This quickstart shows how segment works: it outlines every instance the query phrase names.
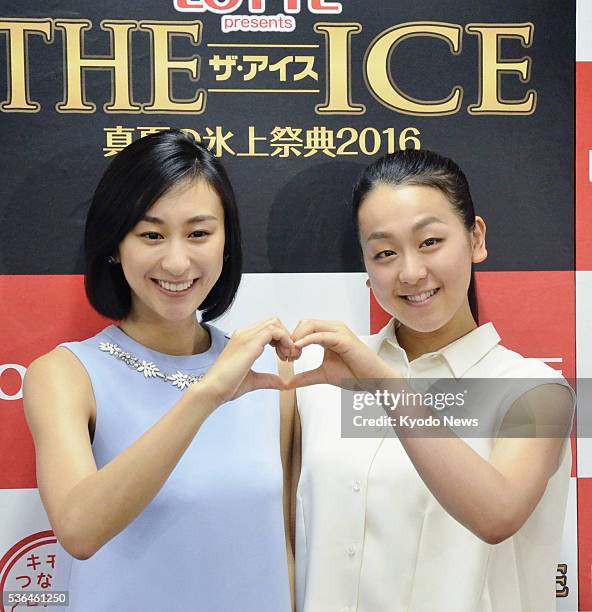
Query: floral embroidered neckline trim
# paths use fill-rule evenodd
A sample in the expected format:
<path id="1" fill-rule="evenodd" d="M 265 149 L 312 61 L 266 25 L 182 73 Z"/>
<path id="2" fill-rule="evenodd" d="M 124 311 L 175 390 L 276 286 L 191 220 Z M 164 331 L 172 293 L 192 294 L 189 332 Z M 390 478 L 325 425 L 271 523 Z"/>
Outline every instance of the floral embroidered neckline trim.
<path id="1" fill-rule="evenodd" d="M 102 342 L 98 344 L 100 350 L 106 352 L 125 363 L 130 367 L 143 374 L 145 379 L 152 378 L 160 378 L 164 382 L 168 382 L 179 389 L 184 390 L 190 385 L 199 382 L 204 376 L 204 374 L 196 375 L 185 373 L 178 370 L 173 374 L 168 374 L 161 372 L 157 365 L 153 362 L 141 359 L 125 351 L 118 345 L 114 343 Z"/>

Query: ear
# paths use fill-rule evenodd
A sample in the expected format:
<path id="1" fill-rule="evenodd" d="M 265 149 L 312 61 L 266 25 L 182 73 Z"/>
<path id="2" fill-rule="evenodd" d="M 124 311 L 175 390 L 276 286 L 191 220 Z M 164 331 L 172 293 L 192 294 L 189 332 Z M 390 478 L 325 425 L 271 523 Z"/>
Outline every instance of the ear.
<path id="1" fill-rule="evenodd" d="M 471 233 L 472 259 L 472 263 L 479 263 L 485 260 L 488 254 L 487 252 L 485 239 L 486 231 L 486 225 L 484 221 L 480 216 L 476 216 L 474 227 Z"/>

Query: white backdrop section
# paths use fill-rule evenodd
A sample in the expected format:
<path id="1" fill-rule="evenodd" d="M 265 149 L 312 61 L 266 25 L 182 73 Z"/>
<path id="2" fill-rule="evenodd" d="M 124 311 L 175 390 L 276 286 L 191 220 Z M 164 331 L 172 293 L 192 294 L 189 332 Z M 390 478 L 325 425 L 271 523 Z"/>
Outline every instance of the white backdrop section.
<path id="1" fill-rule="evenodd" d="M 592 0 L 578 0 L 576 11 L 576 61 L 592 61 Z"/>
<path id="2" fill-rule="evenodd" d="M 33 489 L 0 489 L 0 524 L 2 528 L 0 532 L 0 557 L 20 540 L 34 533 L 51 529 L 46 513 L 43 507 L 37 489 Z"/>
<path id="3" fill-rule="evenodd" d="M 590 314 L 592 302 L 592 271 L 577 271 L 576 276 L 576 372 L 578 379 L 592 379 L 592 318 Z M 577 423 L 578 434 L 577 445 L 577 464 L 579 477 L 592 477 L 592 395 L 591 391 L 592 381 L 586 380 L 586 385 L 579 385 L 577 390 L 578 394 Z"/>
<path id="4" fill-rule="evenodd" d="M 364 273 L 321 273 L 317 274 L 293 273 L 259 273 L 244 275 L 234 304 L 226 314 L 215 322 L 216 326 L 230 333 L 236 329 L 270 317 L 278 316 L 288 329 L 293 329 L 300 320 L 313 318 L 344 321 L 357 335 L 368 335 L 370 331 L 370 298 L 369 289 L 364 285 L 368 275 Z"/>
<path id="5" fill-rule="evenodd" d="M 14 546 L 20 542 L 20 547 L 12 552 L 0 569 L 0 578 L 6 591 L 35 590 L 59 590 L 58 573 L 62 563 L 53 536 L 36 537 L 23 544 L 24 539 L 52 529 L 36 488 L 29 489 L 4 489 L 0 491 L 0 559 Z"/>
<path id="6" fill-rule="evenodd" d="M 0 557 L 19 541 L 33 533 L 44 531 L 51 528 L 37 489 L 0 489 L 0 524 L 2 528 L 0 532 Z"/>
<path id="7" fill-rule="evenodd" d="M 578 558 L 577 535 L 577 480 L 575 477 L 570 479 L 570 486 L 568 496 L 567 509 L 562 542 L 561 551 L 559 562 L 567 564 L 567 584 L 569 591 L 568 596 L 564 598 L 557 598 L 557 612 L 578 612 Z"/>

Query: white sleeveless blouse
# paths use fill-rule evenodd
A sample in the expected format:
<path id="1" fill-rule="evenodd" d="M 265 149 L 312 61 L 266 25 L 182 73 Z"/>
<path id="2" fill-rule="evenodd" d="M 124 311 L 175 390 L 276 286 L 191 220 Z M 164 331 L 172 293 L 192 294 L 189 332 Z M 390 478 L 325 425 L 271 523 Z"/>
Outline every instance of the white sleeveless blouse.
<path id="1" fill-rule="evenodd" d="M 297 493 L 296 546 L 296 596 L 298 612 L 541 612 L 555 610 L 555 582 L 571 469 L 571 449 L 568 439 L 564 443 L 561 462 L 533 514 L 515 535 L 497 545 L 488 545 L 451 517 L 441 506 L 422 481 L 397 438 L 341 438 L 340 389 L 325 384 L 298 389 L 298 404 L 302 427 L 302 468 Z M 362 339 L 408 378 L 556 378 L 558 383 L 567 384 L 557 371 L 537 360 L 525 358 L 499 345 L 500 337 L 489 322 L 442 349 L 409 362 L 403 349 L 397 344 L 392 321 L 378 334 Z M 465 440 L 484 457 L 488 457 L 495 440 L 478 438 Z M 296 362 L 297 371 L 310 369 L 312 362 L 320 362 L 321 356 L 313 350 Z"/>

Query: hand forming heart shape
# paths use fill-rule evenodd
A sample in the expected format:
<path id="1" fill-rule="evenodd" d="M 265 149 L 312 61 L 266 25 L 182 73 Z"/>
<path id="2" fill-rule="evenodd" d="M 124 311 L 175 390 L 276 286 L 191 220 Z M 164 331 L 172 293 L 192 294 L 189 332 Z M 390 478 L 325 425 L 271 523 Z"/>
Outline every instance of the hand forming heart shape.
<path id="1" fill-rule="evenodd" d="M 284 390 L 317 384 L 343 385 L 345 379 L 357 381 L 368 379 L 400 378 L 399 373 L 388 365 L 340 321 L 302 320 L 291 334 L 277 317 L 235 331 L 230 340 L 202 382 L 208 386 L 216 402 L 221 403 L 257 389 L 271 389 Z M 252 366 L 268 344 L 273 346 L 280 359 L 293 361 L 299 358 L 303 348 L 313 344 L 324 347 L 323 361 L 318 368 L 296 374 L 285 380 L 277 374 L 253 371 Z"/>
<path id="2" fill-rule="evenodd" d="M 312 370 L 301 372 L 284 381 L 285 388 L 290 389 L 318 384 L 329 384 L 337 386 L 343 386 L 345 380 L 358 381 L 365 379 L 383 379 L 400 378 L 401 374 L 382 360 L 376 353 L 361 340 L 343 323 L 339 321 L 307 320 L 300 322 L 291 335 L 296 351 L 292 350 L 292 360 L 298 359 L 304 346 L 318 345 L 324 348 L 323 360 L 320 366 Z"/>

